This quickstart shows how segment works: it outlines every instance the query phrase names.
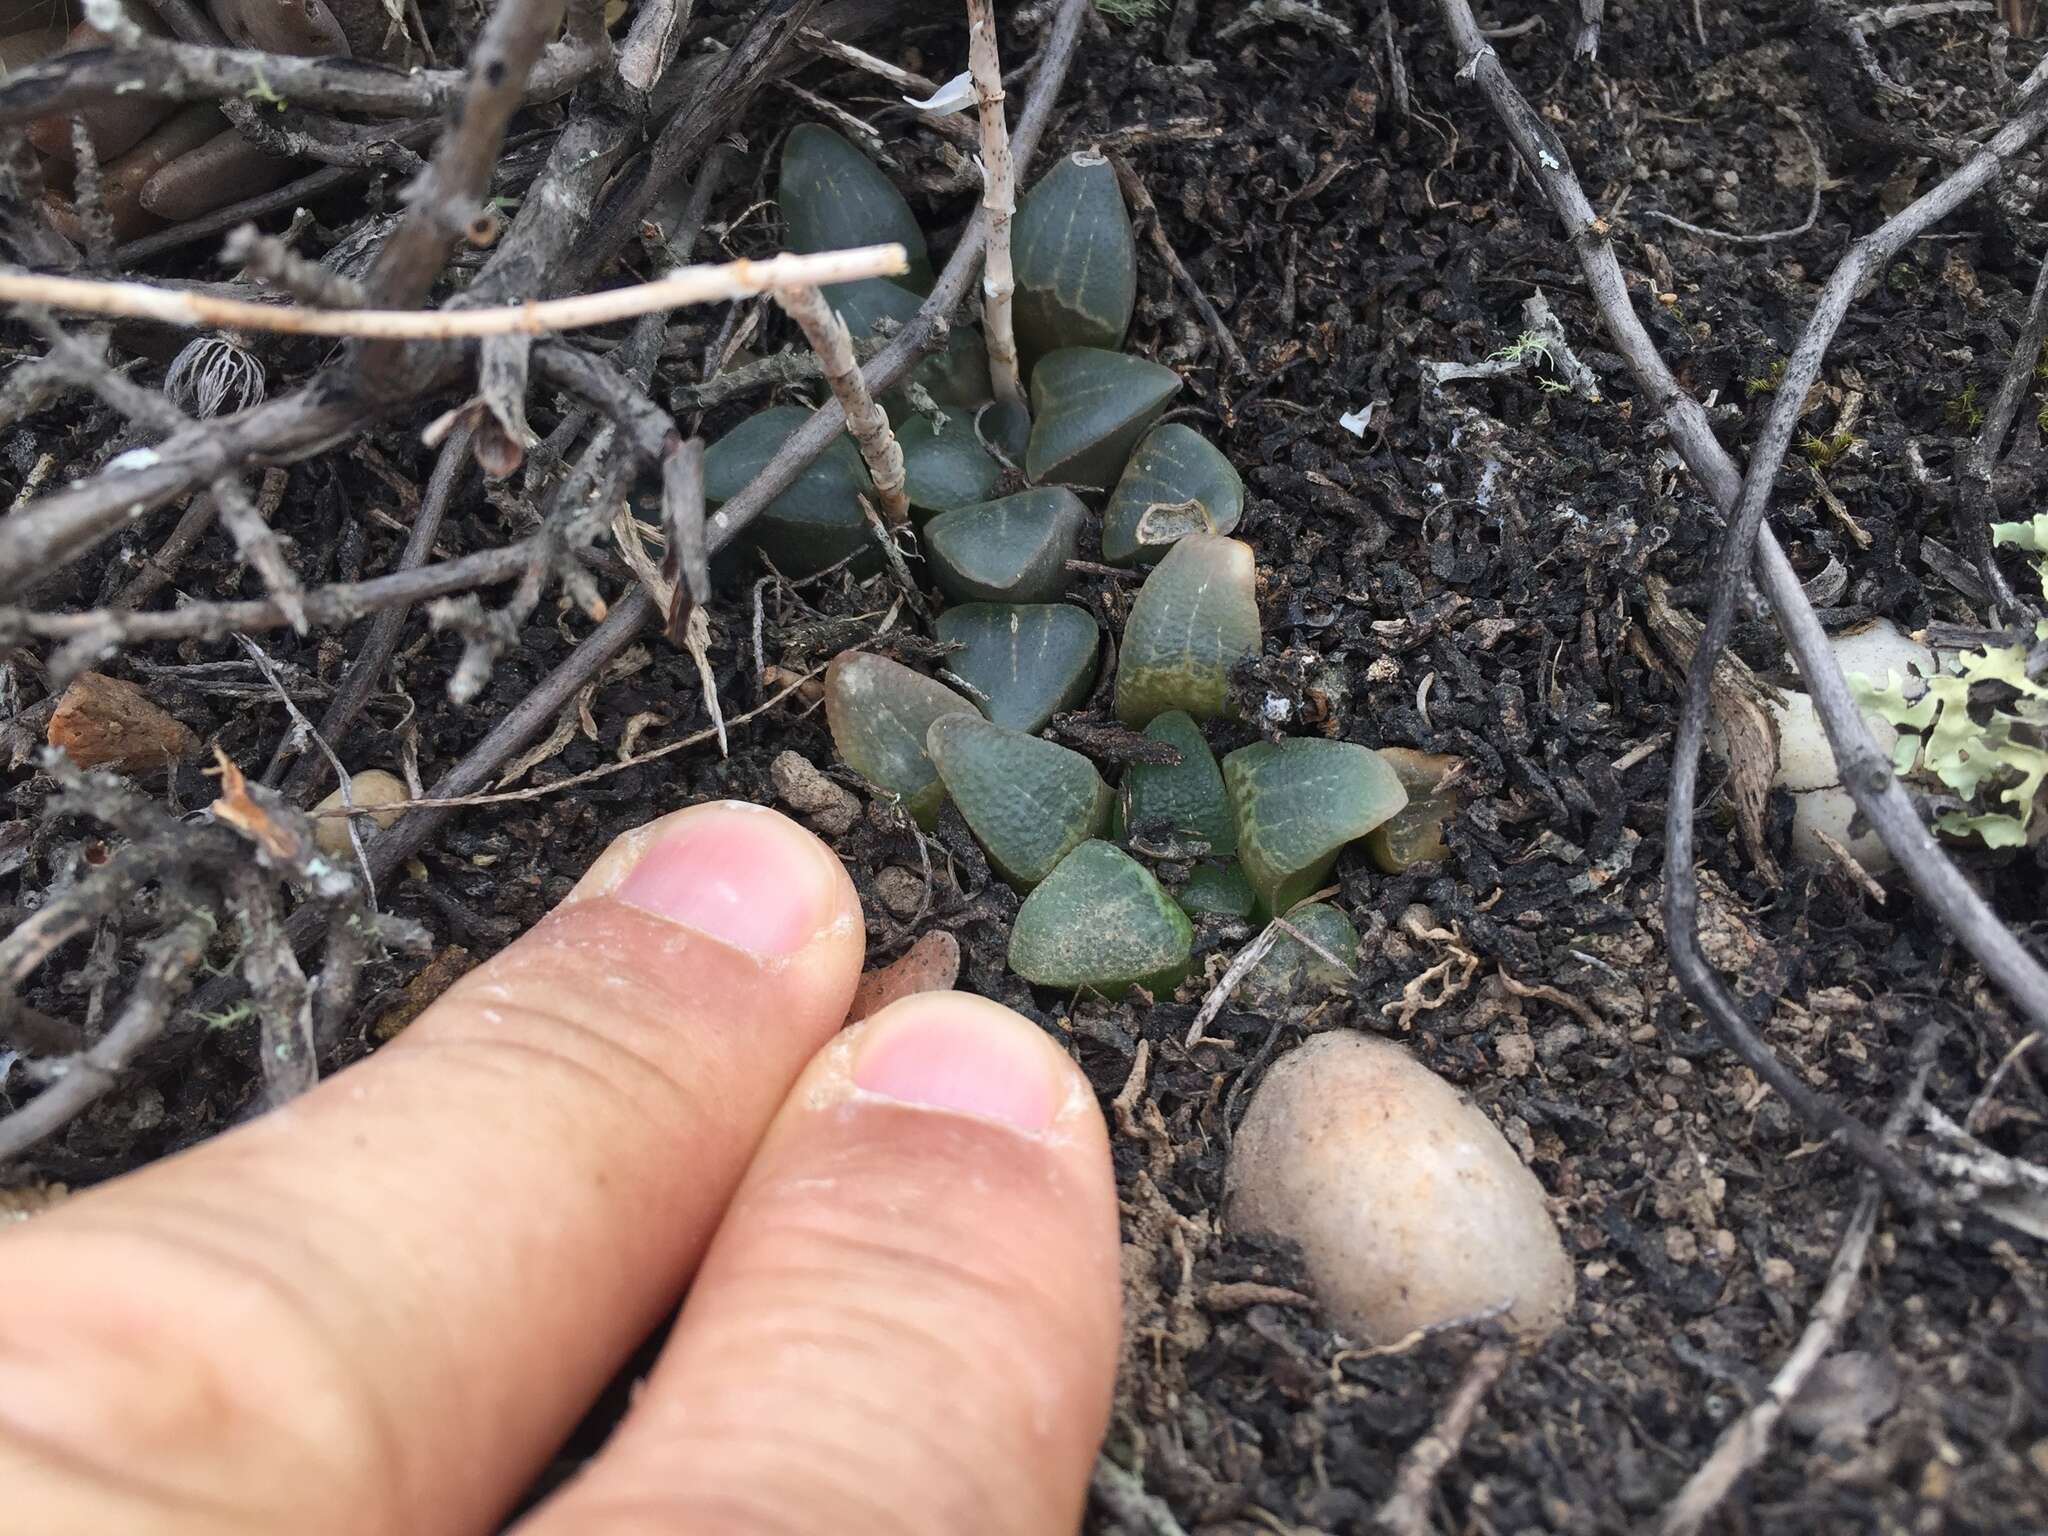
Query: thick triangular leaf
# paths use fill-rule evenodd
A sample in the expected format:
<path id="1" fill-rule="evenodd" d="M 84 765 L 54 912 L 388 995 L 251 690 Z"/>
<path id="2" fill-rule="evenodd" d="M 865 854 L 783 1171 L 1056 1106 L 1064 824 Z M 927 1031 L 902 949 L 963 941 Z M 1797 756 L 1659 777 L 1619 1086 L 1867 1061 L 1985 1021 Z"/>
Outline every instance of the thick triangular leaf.
<path id="1" fill-rule="evenodd" d="M 1236 861 L 1221 862 L 1211 860 L 1195 865 L 1185 882 L 1174 891 L 1174 898 L 1189 915 L 1211 915 L 1241 919 L 1250 917 L 1256 906 L 1256 895 Z"/>
<path id="2" fill-rule="evenodd" d="M 1458 810 L 1459 797 L 1455 789 L 1437 793 L 1435 787 L 1461 764 L 1457 757 L 1398 747 L 1385 747 L 1378 749 L 1409 795 L 1408 804 L 1366 837 L 1366 849 L 1378 868 L 1387 873 L 1401 873 L 1415 864 L 1441 862 L 1450 856 L 1443 834 L 1445 824 Z"/>
<path id="3" fill-rule="evenodd" d="M 1062 596 L 1071 582 L 1065 563 L 1074 557 L 1086 510 L 1078 498 L 1062 487 L 1032 489 L 937 515 L 925 526 L 924 540 L 928 566 L 941 588 L 956 601 L 1044 603 Z"/>
<path id="4" fill-rule="evenodd" d="M 912 507 L 923 512 L 942 512 L 988 501 L 1000 483 L 1003 470 L 980 445 L 971 418 L 964 412 L 945 411 L 936 419 L 912 412 L 896 431 L 905 462 L 907 496 Z"/>
<path id="5" fill-rule="evenodd" d="M 1012 225 L 1012 250 L 1016 287 L 1013 312 L 1016 337 L 1027 369 L 1045 354 L 1067 347 L 1118 348 L 1129 326 L 1136 295 L 1136 257 L 1131 225 L 1113 169 L 1101 155 L 1078 151 L 1060 159 L 1023 199 Z"/>
<path id="6" fill-rule="evenodd" d="M 1166 743 L 1181 753 L 1179 765 L 1134 763 L 1125 771 L 1121 793 L 1126 841 L 1146 843 L 1139 851 L 1165 853 L 1157 844 L 1202 844 L 1204 853 L 1223 859 L 1235 853 L 1236 827 L 1217 762 L 1196 722 L 1185 711 L 1175 710 L 1160 715 L 1145 728 L 1146 737 Z"/>
<path id="7" fill-rule="evenodd" d="M 784 143 L 776 198 L 785 224 L 785 248 L 804 254 L 890 242 L 904 245 L 911 268 L 902 281 L 919 292 L 930 288 L 933 276 L 924 235 L 905 199 L 879 167 L 850 142 L 833 131 L 814 124 L 802 124 L 793 129 Z"/>
<path id="8" fill-rule="evenodd" d="M 1029 982 L 1071 993 L 1087 989 L 1113 998 L 1140 984 L 1157 997 L 1169 993 L 1187 974 L 1192 944 L 1192 925 L 1147 869 L 1107 842 L 1089 841 L 1075 848 L 1025 900 L 1015 920 L 1008 957 L 1011 970 Z"/>
<path id="9" fill-rule="evenodd" d="M 1228 713 L 1230 669 L 1260 649 L 1260 626 L 1255 593 L 1256 562 L 1250 547 L 1239 541 L 1215 535 L 1191 535 L 1177 542 L 1148 576 L 1133 603 L 1122 642 L 1116 687 L 1116 711 L 1125 724 L 1142 728 L 1166 710 L 1181 709 L 1199 720 Z"/>
<path id="10" fill-rule="evenodd" d="M 872 482 L 855 444 L 842 433 L 800 473 L 795 482 L 764 509 L 743 534 L 786 576 L 805 576 L 853 555 L 857 574 L 880 569 L 880 550 L 858 502 L 861 496 L 874 500 Z M 704 477 L 706 504 L 714 508 L 741 492 L 812 413 L 795 406 L 770 408 L 746 419 L 705 450 Z"/>
<path id="11" fill-rule="evenodd" d="M 1179 537 L 1198 532 L 1229 534 L 1237 528 L 1243 509 L 1243 483 L 1226 457 L 1197 432 L 1176 422 L 1156 426 L 1140 441 L 1105 507 L 1102 541 L 1103 559 L 1110 564 L 1156 563 Z"/>
<path id="12" fill-rule="evenodd" d="M 1223 760 L 1223 773 L 1238 827 L 1238 856 L 1266 914 L 1283 912 L 1318 888 L 1344 846 L 1385 822 L 1407 803 L 1407 795 L 1393 771 L 1377 753 L 1363 746 L 1315 738 L 1294 738 L 1275 743 L 1259 743 L 1234 751 Z"/>
<path id="13" fill-rule="evenodd" d="M 1022 890 L 1043 879 L 1074 846 L 1104 831 L 1112 793 L 1088 760 L 1065 747 L 988 722 L 979 715 L 952 714 L 935 720 L 927 734 L 927 751 L 949 795 L 1000 875 Z"/>
<path id="14" fill-rule="evenodd" d="M 945 668 L 984 696 L 983 711 L 994 723 L 1031 734 L 1041 730 L 1055 713 L 1081 703 L 1095 680 L 1100 639 L 1094 617 L 1083 610 L 1064 604 L 1026 605 L 970 603 L 946 609 L 935 624 L 938 640 L 963 647 L 944 658 Z"/>
<path id="15" fill-rule="evenodd" d="M 912 371 L 912 377 L 941 407 L 976 408 L 991 398 L 991 380 L 986 349 L 979 329 L 961 318 L 949 327 L 946 349 L 922 358 Z M 823 290 L 857 342 L 876 336 L 887 327 L 901 328 L 911 323 L 924 303 L 922 296 L 888 279 L 877 278 L 830 286 Z M 900 425 L 914 414 L 900 389 L 883 399 L 893 422 Z"/>
<path id="16" fill-rule="evenodd" d="M 946 714 L 959 713 L 979 718 L 971 703 L 943 685 L 890 659 L 862 652 L 849 652 L 833 660 L 824 681 L 827 718 L 839 758 L 867 781 L 899 797 L 920 826 L 930 829 L 944 800 L 944 791 L 925 746 L 932 723 Z"/>
<path id="17" fill-rule="evenodd" d="M 1350 918 L 1339 909 L 1325 902 L 1298 905 L 1284 915 L 1287 923 L 1328 954 L 1328 958 L 1284 931 L 1241 984 L 1235 999 L 1246 1008 L 1274 1013 L 1292 1004 L 1307 1006 L 1326 994 L 1343 989 L 1355 973 L 1360 936 Z"/>
<path id="18" fill-rule="evenodd" d="M 1122 470 L 1134 445 L 1180 388 L 1180 378 L 1172 369 L 1126 354 L 1094 348 L 1066 348 L 1044 356 L 1033 371 L 1030 388 L 1032 424 L 1025 462 L 1026 476 L 1034 483 L 1054 482 L 1107 489 Z"/>

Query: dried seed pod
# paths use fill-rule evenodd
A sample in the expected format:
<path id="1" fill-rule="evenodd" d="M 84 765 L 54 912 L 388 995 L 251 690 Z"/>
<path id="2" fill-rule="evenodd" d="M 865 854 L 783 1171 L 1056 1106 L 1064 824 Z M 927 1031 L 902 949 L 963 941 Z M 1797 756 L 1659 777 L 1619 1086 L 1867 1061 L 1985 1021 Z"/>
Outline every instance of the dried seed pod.
<path id="1" fill-rule="evenodd" d="M 1135 444 L 1181 387 L 1175 371 L 1137 357 L 1097 348 L 1077 347 L 1052 352 L 1039 361 L 1031 377 L 1031 428 L 1023 466 L 1032 483 L 1054 482 L 1107 489 L 1122 470 Z"/>
<path id="2" fill-rule="evenodd" d="M 1228 754 L 1221 767 L 1238 826 L 1238 856 L 1266 914 L 1283 913 L 1321 886 L 1343 848 L 1385 822 L 1407 803 L 1407 794 L 1390 766 L 1375 751 L 1358 745 L 1312 738 L 1294 738 L 1275 743 L 1257 743 Z"/>
<path id="3" fill-rule="evenodd" d="M 972 603 L 949 608 L 937 619 L 936 634 L 940 642 L 963 647 L 946 658 L 945 667 L 984 696 L 983 711 L 993 723 L 1028 733 L 1041 731 L 1055 713 L 1081 703 L 1095 680 L 1100 641 L 1095 619 L 1087 611 L 1064 604 L 1022 605 Z"/>
<path id="4" fill-rule="evenodd" d="M 1008 957 L 1009 969 L 1030 982 L 1068 992 L 1091 990 L 1115 999 L 1137 984 L 1156 996 L 1169 994 L 1187 974 L 1192 946 L 1192 924 L 1145 867 L 1106 841 L 1087 841 L 1070 852 L 1024 902 L 1014 923 Z"/>
<path id="5" fill-rule="evenodd" d="M 1106 829 L 1111 796 L 1109 788 L 1087 758 L 1065 747 L 994 724 L 978 715 L 948 714 L 935 719 L 927 735 L 927 752 L 947 793 L 987 853 L 993 867 L 1013 885 L 1025 890 L 1043 880 L 1072 848 Z"/>
<path id="6" fill-rule="evenodd" d="M 1165 711 L 1179 709 L 1200 720 L 1229 713 L 1229 673 L 1238 663 L 1259 653 L 1260 625 L 1255 593 L 1256 561 L 1248 545 L 1218 535 L 1192 535 L 1177 542 L 1147 578 L 1134 601 L 1122 641 L 1116 687 L 1116 714 L 1127 725 L 1143 728 Z"/>
<path id="7" fill-rule="evenodd" d="M 980 719 L 971 703 L 943 685 L 891 659 L 853 651 L 836 658 L 826 672 L 825 699 L 828 723 L 840 758 L 872 784 L 899 797 L 912 817 L 927 831 L 934 823 L 946 794 L 926 749 L 926 738 L 934 721 L 956 711 Z"/>

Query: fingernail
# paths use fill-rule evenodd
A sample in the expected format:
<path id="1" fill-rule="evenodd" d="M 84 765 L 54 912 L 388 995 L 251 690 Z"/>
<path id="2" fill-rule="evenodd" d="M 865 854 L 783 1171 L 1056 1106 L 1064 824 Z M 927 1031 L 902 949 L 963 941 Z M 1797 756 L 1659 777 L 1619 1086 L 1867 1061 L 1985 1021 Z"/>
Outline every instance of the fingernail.
<path id="1" fill-rule="evenodd" d="M 750 806 L 724 803 L 692 811 L 646 848 L 613 893 L 617 899 L 764 958 L 794 954 L 813 939 L 829 914 L 835 871 L 829 854 L 806 832 L 782 816 Z"/>
<path id="2" fill-rule="evenodd" d="M 880 1018 L 859 1050 L 852 1075 L 858 1088 L 907 1104 L 983 1117 L 1035 1135 L 1049 1127 L 1061 1097 L 1044 1045 L 1028 1022 L 1008 1014 L 983 1013 L 960 999 L 901 1005 L 911 1010 L 905 1016 Z"/>

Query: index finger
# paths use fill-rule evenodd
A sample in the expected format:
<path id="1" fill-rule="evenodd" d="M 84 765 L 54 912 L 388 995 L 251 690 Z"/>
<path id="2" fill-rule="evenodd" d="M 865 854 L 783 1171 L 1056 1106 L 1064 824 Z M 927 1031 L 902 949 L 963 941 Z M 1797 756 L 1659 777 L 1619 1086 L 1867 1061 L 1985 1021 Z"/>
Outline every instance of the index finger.
<path id="1" fill-rule="evenodd" d="M 393 1044 L 289 1106 L 144 1172 L 80 1196 L 0 1242 L 0 1480 L 26 1531 L 473 1530 L 499 1517 L 625 1356 L 675 1302 L 772 1114 L 809 1056 L 841 1023 L 860 969 L 864 936 L 855 891 L 830 851 L 791 821 L 747 805 L 688 809 L 620 840 L 542 925 L 463 981 Z"/>

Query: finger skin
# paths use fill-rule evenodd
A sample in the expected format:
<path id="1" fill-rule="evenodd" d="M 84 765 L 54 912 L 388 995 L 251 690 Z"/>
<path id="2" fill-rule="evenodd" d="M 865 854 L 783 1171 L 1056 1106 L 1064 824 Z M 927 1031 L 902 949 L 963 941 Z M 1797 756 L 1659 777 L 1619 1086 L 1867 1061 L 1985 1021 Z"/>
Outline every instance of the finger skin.
<path id="1" fill-rule="evenodd" d="M 774 812 L 699 806 L 620 840 L 549 919 L 463 982 L 392 1044 L 295 1103 L 149 1170 L 81 1196 L 0 1241 L 0 1501 L 37 1535 L 254 1531 L 459 1532 L 490 1529 L 628 1352 L 674 1304 L 769 1120 L 807 1059 L 841 1023 L 861 966 L 862 928 L 854 890 L 828 849 Z M 632 880 L 680 847 L 715 847 L 732 872 L 730 917 L 785 948 L 766 959 L 629 902 Z M 768 849 L 763 864 L 725 858 L 721 836 Z M 700 879 L 657 894 L 682 905 L 707 900 Z"/>
<path id="2" fill-rule="evenodd" d="M 773 1125 L 712 1244 L 671 1341 L 612 1443 L 516 1536 L 650 1536 L 713 1531 L 738 1536 L 830 1531 L 848 1536 L 1067 1536 L 1076 1529 L 1111 1403 L 1119 1336 L 1118 1214 L 1105 1127 L 1086 1081 L 1049 1036 L 995 1003 L 961 994 L 924 994 L 898 1003 L 834 1040 L 807 1071 Z M 1030 1037 L 1057 1089 L 1057 1112 L 1042 1132 L 1027 1135 L 985 1116 L 894 1101 L 855 1085 L 856 1064 L 879 1032 L 941 1016 L 963 1029 Z"/>

